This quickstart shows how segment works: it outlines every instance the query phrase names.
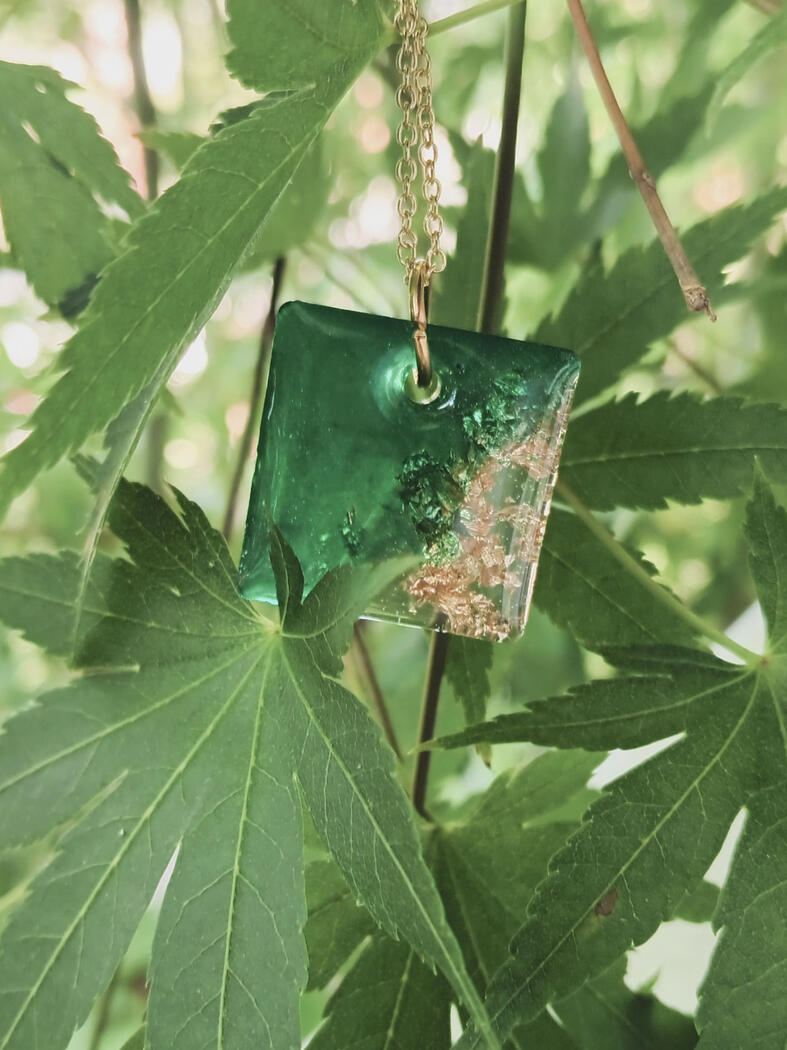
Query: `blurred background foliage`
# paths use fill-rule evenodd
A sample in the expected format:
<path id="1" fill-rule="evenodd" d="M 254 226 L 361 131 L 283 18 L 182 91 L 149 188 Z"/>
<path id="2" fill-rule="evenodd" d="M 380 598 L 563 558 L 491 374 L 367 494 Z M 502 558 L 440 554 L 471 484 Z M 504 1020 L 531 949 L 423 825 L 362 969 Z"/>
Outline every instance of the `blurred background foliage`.
<path id="1" fill-rule="evenodd" d="M 396 260 L 395 114 L 390 56 L 383 56 L 362 75 L 336 112 L 210 323 L 185 353 L 128 473 L 159 487 L 164 479 L 185 490 L 219 526 L 247 417 L 249 389 L 271 295 L 274 260 L 286 258 L 282 297 L 403 317 L 407 296 Z M 720 73 L 766 23 L 767 13 L 741 0 L 693 0 L 689 3 L 616 0 L 588 8 L 609 74 L 677 226 L 685 227 L 783 181 L 787 163 L 787 90 L 783 53 L 768 54 L 736 84 L 715 116 L 707 109 Z M 600 254 L 608 265 L 630 246 L 652 241 L 653 232 L 581 55 L 564 4 L 533 0 L 529 3 L 524 93 L 518 144 L 518 172 L 509 249 L 504 330 L 523 338 L 559 306 L 582 270 Z M 671 390 L 738 393 L 783 401 L 787 375 L 784 335 L 787 282 L 787 226 L 783 219 L 734 271 L 751 293 L 720 296 L 718 325 L 691 316 L 626 376 L 617 392 Z M 145 165 L 123 0 L 0 0 L 0 60 L 49 65 L 77 86 L 71 96 L 94 115 L 142 194 L 146 193 Z M 252 96 L 227 76 L 222 60 L 227 43 L 219 0 L 141 0 L 143 54 L 156 117 L 143 142 L 159 154 L 161 191 L 177 178 L 178 167 L 222 111 L 252 103 Z M 470 186 L 477 202 L 489 186 L 501 128 L 503 11 L 432 38 L 447 249 L 452 252 Z M 741 547 L 741 502 L 706 502 L 699 506 L 609 515 L 617 534 L 642 550 L 680 597 L 724 629 L 748 610 L 754 598 Z M 48 386 L 70 323 L 35 299 L 20 271 L 5 267 L 0 239 L 0 439 L 6 449 L 21 439 L 26 418 Z M 536 611 L 524 640 L 498 649 L 491 673 L 492 714 L 563 689 L 605 667 Z M 88 512 L 87 496 L 67 462 L 50 471 L 14 504 L 3 534 L 5 553 L 72 546 Z M 415 743 L 427 641 L 421 633 L 373 623 L 365 633 L 404 751 Z M 145 1007 L 145 965 L 154 923 L 153 915 L 140 930 L 110 993 L 72 1045 L 72 1050 L 112 1050 L 133 1033 Z M 661 962 L 672 959 L 668 976 L 654 987 L 668 1003 L 689 1011 L 713 940 L 709 926 L 675 922 L 671 939 L 641 948 L 629 965 L 630 984 L 656 977 Z M 17 637 L 0 640 L 0 718 L 66 672 Z M 434 756 L 433 792 L 448 813 L 492 777 L 479 757 L 452 751 Z M 0 858 L 0 918 L 44 853 Z M 435 293 L 435 311 L 444 323 L 466 324 L 450 266 Z M 447 698 L 441 709 L 440 733 L 461 725 L 460 706 Z M 470 5 L 453 0 L 431 0 L 426 14 L 437 20 Z M 314 992 L 304 999 L 304 1032 L 318 1019 L 324 995 Z M 522 747 L 495 750 L 495 771 L 522 757 Z M 367 687 L 360 666 L 348 661 L 347 680 L 363 697 Z M 242 505 L 230 543 L 238 553 Z M 248 490 L 250 459 L 241 486 L 241 505 Z"/>

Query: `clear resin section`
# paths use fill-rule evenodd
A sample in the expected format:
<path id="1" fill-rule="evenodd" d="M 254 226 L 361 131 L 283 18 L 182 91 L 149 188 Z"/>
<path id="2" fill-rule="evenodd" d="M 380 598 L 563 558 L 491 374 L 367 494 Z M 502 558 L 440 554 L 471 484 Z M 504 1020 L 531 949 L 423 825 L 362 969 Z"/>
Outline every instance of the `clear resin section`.
<path id="1" fill-rule="evenodd" d="M 433 365 L 440 381 L 440 394 L 428 404 L 415 403 L 406 392 L 414 361 L 411 323 L 295 302 L 279 312 L 240 567 L 241 591 L 246 598 L 275 604 L 277 592 L 268 554 L 270 520 L 277 524 L 301 563 L 306 595 L 328 570 L 345 563 L 379 567 L 385 562 L 407 566 L 367 612 L 370 617 L 499 641 L 522 632 L 525 624 L 570 405 L 579 370 L 578 357 L 568 350 L 435 326 L 428 330 Z"/>

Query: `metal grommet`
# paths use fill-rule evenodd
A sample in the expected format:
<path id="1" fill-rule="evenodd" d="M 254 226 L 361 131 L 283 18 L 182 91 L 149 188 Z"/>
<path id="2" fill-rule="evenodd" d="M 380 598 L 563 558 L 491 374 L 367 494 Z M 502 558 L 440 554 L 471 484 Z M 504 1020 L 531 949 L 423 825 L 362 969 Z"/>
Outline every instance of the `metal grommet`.
<path id="1" fill-rule="evenodd" d="M 406 376 L 404 387 L 406 394 L 410 400 L 419 405 L 428 405 L 435 401 L 440 395 L 442 387 L 439 375 L 433 371 L 431 381 L 427 387 L 419 386 L 417 369 L 413 368 Z"/>

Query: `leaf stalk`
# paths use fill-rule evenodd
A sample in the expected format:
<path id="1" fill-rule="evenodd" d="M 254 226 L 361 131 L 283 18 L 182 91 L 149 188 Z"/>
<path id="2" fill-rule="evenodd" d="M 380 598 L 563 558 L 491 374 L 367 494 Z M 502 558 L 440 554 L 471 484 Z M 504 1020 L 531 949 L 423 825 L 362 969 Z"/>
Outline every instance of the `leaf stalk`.
<path id="1" fill-rule="evenodd" d="M 232 534 L 237 510 L 237 503 L 245 467 L 250 454 L 257 425 L 257 419 L 267 383 L 277 310 L 286 266 L 285 257 L 278 257 L 274 265 L 272 279 L 272 288 L 269 308 L 261 330 L 258 354 L 252 381 L 252 386 L 249 397 L 249 412 L 239 445 L 235 467 L 231 481 L 222 528 L 222 534 L 229 543 Z"/>
<path id="2" fill-rule="evenodd" d="M 483 1 L 456 13 L 430 23 L 428 35 L 432 36 L 453 30 L 484 16 L 518 5 L 523 0 L 481 0 Z M 384 37 L 384 48 L 398 41 L 398 34 L 392 25 Z"/>
<path id="3" fill-rule="evenodd" d="M 124 0 L 127 29 L 127 43 L 130 62 L 132 67 L 134 90 L 134 105 L 139 122 L 143 129 L 156 126 L 157 116 L 150 92 L 142 44 L 142 29 L 140 0 Z M 146 197 L 150 202 L 158 196 L 159 162 L 158 152 L 148 146 L 143 145 L 146 185 Z"/>
<path id="4" fill-rule="evenodd" d="M 400 764 L 403 760 L 403 755 L 383 692 L 380 685 L 364 636 L 365 630 L 361 622 L 357 622 L 354 627 L 354 648 L 358 658 L 358 663 L 367 688 L 371 705 L 380 723 L 388 743 Z"/>

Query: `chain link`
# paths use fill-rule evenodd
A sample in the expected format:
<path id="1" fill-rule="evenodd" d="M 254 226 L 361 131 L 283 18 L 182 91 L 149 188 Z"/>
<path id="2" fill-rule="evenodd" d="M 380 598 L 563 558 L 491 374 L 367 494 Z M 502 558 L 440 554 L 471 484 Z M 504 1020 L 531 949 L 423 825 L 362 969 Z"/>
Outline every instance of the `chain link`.
<path id="1" fill-rule="evenodd" d="M 440 185 L 435 172 L 437 152 L 434 136 L 431 65 L 426 45 L 428 23 L 420 12 L 418 0 L 400 0 L 394 22 L 402 42 L 395 62 L 401 79 L 395 98 L 403 116 L 396 136 L 403 153 L 396 165 L 396 176 L 401 188 L 397 208 L 401 223 L 398 238 L 397 256 L 405 271 L 405 281 L 409 282 L 416 267 L 421 261 L 418 257 L 418 234 L 414 228 L 414 220 L 419 208 L 414 187 L 420 163 L 422 174 L 422 194 L 426 209 L 423 225 L 429 244 L 423 264 L 426 283 L 445 268 L 447 257 L 439 245 L 444 226 L 439 210 Z"/>

